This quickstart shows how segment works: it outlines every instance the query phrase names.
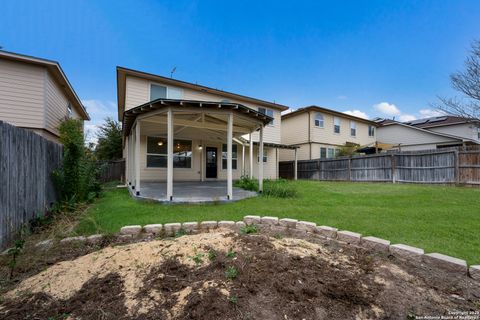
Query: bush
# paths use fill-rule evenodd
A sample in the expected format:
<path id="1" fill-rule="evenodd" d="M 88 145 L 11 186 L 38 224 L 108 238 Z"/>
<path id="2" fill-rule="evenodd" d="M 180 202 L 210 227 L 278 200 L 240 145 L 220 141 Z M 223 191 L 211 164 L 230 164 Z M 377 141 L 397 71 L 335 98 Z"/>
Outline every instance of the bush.
<path id="1" fill-rule="evenodd" d="M 84 142 L 82 123 L 78 120 L 72 119 L 64 119 L 59 126 L 60 140 L 64 147 L 63 156 L 63 163 L 61 168 L 53 172 L 52 175 L 56 188 L 62 202 L 76 203 L 92 200 L 99 195 L 101 188 L 100 184 L 97 179 L 98 171 L 93 155 L 87 151 Z"/>
<path id="2" fill-rule="evenodd" d="M 242 176 L 239 180 L 235 182 L 235 186 L 246 190 L 258 192 L 258 180 L 254 179 L 252 179 L 248 176 Z"/>
<path id="3" fill-rule="evenodd" d="M 297 196 L 297 191 L 294 185 L 287 180 L 283 179 L 277 180 L 267 180 L 264 182 L 263 195 L 265 196 L 281 198 L 293 198 Z"/>

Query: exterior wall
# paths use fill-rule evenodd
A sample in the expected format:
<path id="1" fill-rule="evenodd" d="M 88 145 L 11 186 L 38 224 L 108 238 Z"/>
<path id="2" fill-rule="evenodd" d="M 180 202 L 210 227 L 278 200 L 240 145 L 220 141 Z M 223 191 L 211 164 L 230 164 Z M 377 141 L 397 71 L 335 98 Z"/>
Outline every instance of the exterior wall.
<path id="1" fill-rule="evenodd" d="M 443 126 L 428 128 L 428 130 L 457 136 L 465 138 L 474 140 L 480 142 L 480 140 L 478 136 L 477 126 L 475 124 L 469 123 L 465 123 L 463 124 Z"/>
<path id="2" fill-rule="evenodd" d="M 300 160 L 309 160 L 310 158 L 310 143 L 305 143 L 297 145 L 299 147 L 297 150 L 297 159 Z M 280 161 L 290 161 L 295 159 L 295 154 L 294 150 L 286 149 L 280 149 L 280 153 L 279 158 Z"/>
<path id="3" fill-rule="evenodd" d="M 201 181 L 202 174 L 205 178 L 205 159 L 202 160 L 205 156 L 206 147 L 217 147 L 217 180 L 227 180 L 227 170 L 222 168 L 222 159 L 221 155 L 222 149 L 222 143 L 196 140 L 192 140 L 192 168 L 174 168 L 174 173 L 173 177 L 174 181 Z M 147 151 L 146 147 L 147 135 L 141 135 L 141 139 L 140 174 L 141 181 L 166 181 L 167 173 L 167 168 L 147 168 L 146 162 L 147 158 Z M 275 149 L 271 148 L 265 148 L 267 155 L 267 161 L 264 165 L 264 179 L 276 179 L 278 175 L 277 159 Z M 244 171 L 242 169 L 242 146 L 238 144 L 237 151 L 238 155 L 237 162 L 237 169 L 233 169 L 233 179 L 236 180 L 240 179 Z M 258 147 L 254 147 L 253 171 L 254 177 L 258 177 Z M 247 145 L 245 148 L 245 173 L 248 174 L 249 170 L 249 149 Z M 126 144 L 124 150 L 124 157 L 127 157 L 128 144 Z M 127 160 L 126 172 L 131 169 Z M 197 146 L 201 144 L 203 147 L 202 151 Z"/>
<path id="4" fill-rule="evenodd" d="M 227 100 L 233 103 L 239 103 L 258 111 L 258 107 L 264 107 L 273 110 L 274 116 L 274 125 L 267 125 L 264 130 L 264 142 L 277 143 L 281 143 L 281 138 L 280 134 L 281 130 L 281 114 L 280 110 L 273 109 L 267 106 L 255 105 L 245 101 L 237 100 L 233 100 L 220 95 L 216 95 L 199 91 L 183 88 L 175 87 L 158 82 L 154 82 L 136 77 L 127 76 L 126 81 L 126 96 L 125 111 L 150 101 L 150 84 L 159 84 L 167 87 L 167 98 L 207 101 L 218 101 Z M 252 139 L 257 142 L 259 138 L 258 132 L 252 134 Z"/>
<path id="5" fill-rule="evenodd" d="M 45 118 L 46 120 L 45 125 L 46 129 L 58 135 L 58 126 L 63 119 L 68 115 L 68 110 L 67 108 L 70 103 L 72 109 L 72 113 L 71 117 L 75 119 L 81 119 L 81 118 L 78 112 L 74 107 L 72 102 L 68 100 L 66 96 L 55 81 L 53 77 L 46 71 L 45 84 L 45 91 L 46 95 L 45 98 L 46 109 Z"/>
<path id="6" fill-rule="evenodd" d="M 308 113 L 305 112 L 282 120 L 281 143 L 289 145 L 297 144 L 308 143 L 309 139 L 308 130 Z"/>
<path id="7" fill-rule="evenodd" d="M 351 142 L 362 146 L 365 145 L 374 144 L 376 140 L 375 134 L 372 138 L 368 136 L 368 130 L 369 124 L 363 122 L 346 118 L 325 113 L 321 113 L 324 118 L 324 128 L 315 127 L 315 111 L 311 111 L 311 123 L 310 127 L 311 137 L 311 141 L 314 142 L 330 145 L 343 146 L 347 142 Z M 341 121 L 340 126 L 340 134 L 334 133 L 334 117 L 338 117 Z M 350 122 L 352 121 L 356 122 L 356 136 L 350 136 Z"/>
<path id="8" fill-rule="evenodd" d="M 43 128 L 45 124 L 44 107 L 45 96 L 44 83 L 46 68 L 35 66 L 22 63 L 0 60 L 0 120 L 10 123 L 16 126 L 28 128 Z"/>
<path id="9" fill-rule="evenodd" d="M 396 145 L 400 145 L 402 150 L 407 150 L 407 146 L 411 150 L 418 150 L 435 149 L 437 144 L 445 144 L 459 142 L 459 140 L 451 138 L 439 136 L 431 133 L 400 125 L 389 125 L 377 128 L 377 138 L 380 143 L 384 143 Z"/>

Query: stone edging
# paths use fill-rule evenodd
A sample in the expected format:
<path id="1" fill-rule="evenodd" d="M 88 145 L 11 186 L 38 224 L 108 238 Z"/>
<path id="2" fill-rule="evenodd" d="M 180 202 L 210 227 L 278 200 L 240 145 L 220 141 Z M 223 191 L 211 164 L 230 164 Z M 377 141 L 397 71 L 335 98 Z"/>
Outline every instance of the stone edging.
<path id="1" fill-rule="evenodd" d="M 364 237 L 360 234 L 327 226 L 317 226 L 316 223 L 287 218 L 280 219 L 277 217 L 248 215 L 244 217 L 243 221 L 210 221 L 175 223 L 140 225 L 123 226 L 118 234 L 121 239 L 131 239 L 142 236 L 149 237 L 162 236 L 173 236 L 183 229 L 187 234 L 203 232 L 219 228 L 228 228 L 238 232 L 243 227 L 247 225 L 256 225 L 263 229 L 278 233 L 285 232 L 296 237 L 303 237 L 310 236 L 325 240 L 330 240 L 376 252 L 390 254 L 396 257 L 414 262 L 421 262 L 430 267 L 437 268 L 460 275 L 469 275 L 472 279 L 480 280 L 480 265 L 473 265 L 468 268 L 467 261 L 438 253 L 425 253 L 423 249 L 409 246 L 404 244 L 392 244 L 387 240 L 371 236 Z M 60 241 L 61 243 L 82 242 L 94 244 L 100 242 L 103 236 L 98 234 L 87 237 L 82 236 L 65 238 Z M 49 247 L 53 244 L 53 240 L 49 239 L 36 244 L 37 247 Z"/>

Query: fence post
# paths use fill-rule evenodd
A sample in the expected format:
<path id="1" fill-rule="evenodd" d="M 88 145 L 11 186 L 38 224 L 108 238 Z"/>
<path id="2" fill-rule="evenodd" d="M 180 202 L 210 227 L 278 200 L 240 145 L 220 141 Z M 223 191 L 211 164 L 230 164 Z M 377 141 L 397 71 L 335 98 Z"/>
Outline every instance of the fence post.
<path id="1" fill-rule="evenodd" d="M 454 157 L 455 165 L 455 167 L 454 176 L 456 184 L 458 184 L 460 183 L 459 162 L 459 152 L 460 151 L 456 150 L 454 152 L 455 159 Z"/>
<path id="2" fill-rule="evenodd" d="M 351 183 L 352 179 L 351 164 L 352 159 L 350 158 L 352 157 L 349 157 L 348 162 L 348 181 L 350 181 Z"/>
<path id="3" fill-rule="evenodd" d="M 392 179 L 392 183 L 396 183 L 396 176 L 395 178 L 396 172 L 396 168 L 395 155 L 396 154 L 392 153 L 391 160 Z"/>

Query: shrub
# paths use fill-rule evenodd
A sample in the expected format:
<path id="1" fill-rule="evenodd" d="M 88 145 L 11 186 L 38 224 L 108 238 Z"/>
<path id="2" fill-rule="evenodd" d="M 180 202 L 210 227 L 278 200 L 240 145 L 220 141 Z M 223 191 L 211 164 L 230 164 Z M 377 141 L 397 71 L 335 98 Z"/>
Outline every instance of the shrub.
<path id="1" fill-rule="evenodd" d="M 239 180 L 235 182 L 235 186 L 246 190 L 258 192 L 258 182 L 256 179 L 252 179 L 248 176 L 242 176 Z"/>
<path id="2" fill-rule="evenodd" d="M 294 185 L 287 180 L 283 179 L 272 181 L 274 180 L 265 180 L 263 194 L 265 196 L 281 198 L 293 198 L 297 196 L 297 191 Z"/>
<path id="3" fill-rule="evenodd" d="M 251 225 L 247 225 L 241 228 L 240 229 L 241 233 L 246 234 L 251 234 L 256 233 L 258 232 L 258 228 L 257 225 L 253 224 Z"/>

